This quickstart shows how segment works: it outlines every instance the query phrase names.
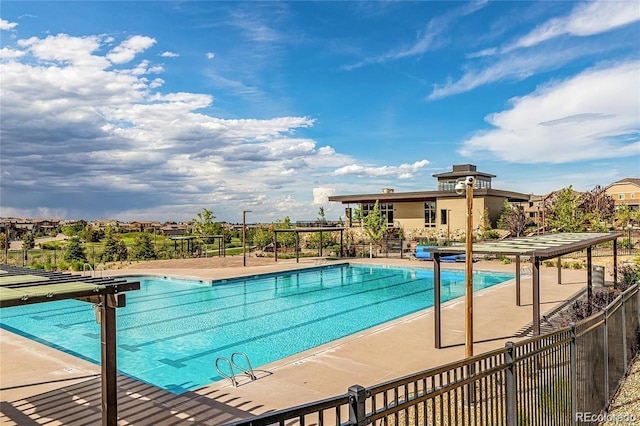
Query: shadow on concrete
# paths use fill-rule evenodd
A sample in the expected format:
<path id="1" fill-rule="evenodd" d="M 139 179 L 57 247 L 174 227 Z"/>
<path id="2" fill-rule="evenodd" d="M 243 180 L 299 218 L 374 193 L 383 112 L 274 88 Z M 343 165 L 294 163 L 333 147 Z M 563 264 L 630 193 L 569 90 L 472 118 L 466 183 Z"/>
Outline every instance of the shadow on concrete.
<path id="1" fill-rule="evenodd" d="M 474 340 L 474 344 L 486 343 L 487 342 L 497 341 L 514 338 L 518 337 L 515 335 L 508 335 L 506 336 L 498 337 L 489 339 L 479 340 Z M 459 343 L 457 344 L 444 345 L 440 348 L 443 349 L 458 347 L 462 347 L 465 346 L 465 343 Z"/>
<path id="2" fill-rule="evenodd" d="M 166 391 L 125 376 L 118 376 L 118 424 L 153 425 L 219 425 L 252 416 L 251 411 L 261 409 L 263 405 L 231 398 L 223 389 L 210 391 L 206 393 L 187 392 L 180 395 L 172 394 Z M 12 402 L 2 401 L 0 423 L 5 424 L 29 425 L 57 423 L 67 425 L 88 425 L 101 424 L 101 379 L 97 377 L 79 383 Z"/>

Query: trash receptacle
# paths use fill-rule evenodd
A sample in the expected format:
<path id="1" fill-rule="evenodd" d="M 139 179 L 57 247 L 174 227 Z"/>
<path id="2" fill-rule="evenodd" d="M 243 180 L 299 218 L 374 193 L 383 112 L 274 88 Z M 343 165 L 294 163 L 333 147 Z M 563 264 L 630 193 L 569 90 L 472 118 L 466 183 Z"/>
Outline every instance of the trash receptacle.
<path id="1" fill-rule="evenodd" d="M 605 285 L 604 274 L 605 267 L 601 265 L 592 265 L 592 286 L 595 287 L 604 287 Z"/>

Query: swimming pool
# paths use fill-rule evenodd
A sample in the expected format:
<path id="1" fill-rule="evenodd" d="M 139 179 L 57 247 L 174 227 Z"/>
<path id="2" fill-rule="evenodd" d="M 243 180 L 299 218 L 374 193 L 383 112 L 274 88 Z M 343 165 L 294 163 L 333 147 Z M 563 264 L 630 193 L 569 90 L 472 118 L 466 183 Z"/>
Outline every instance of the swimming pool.
<path id="1" fill-rule="evenodd" d="M 141 283 L 141 290 L 127 293 L 127 306 L 117 310 L 118 344 L 118 364 L 120 372 L 177 394 L 197 388 L 220 379 L 213 364 L 218 356 L 229 357 L 234 350 L 247 353 L 254 368 L 426 308 L 433 305 L 433 270 L 425 269 L 334 265 L 288 273 L 257 276 L 246 279 L 223 280 L 208 284 L 196 281 L 150 277 L 130 278 Z M 3 309 L 0 324 L 4 328 L 96 363 L 100 363 L 100 329 L 90 304 L 68 300 L 39 305 L 30 305 Z M 464 271 L 442 270 L 442 299 L 449 300 L 464 295 Z M 475 272 L 474 289 L 485 288 L 513 278 L 511 274 Z"/>

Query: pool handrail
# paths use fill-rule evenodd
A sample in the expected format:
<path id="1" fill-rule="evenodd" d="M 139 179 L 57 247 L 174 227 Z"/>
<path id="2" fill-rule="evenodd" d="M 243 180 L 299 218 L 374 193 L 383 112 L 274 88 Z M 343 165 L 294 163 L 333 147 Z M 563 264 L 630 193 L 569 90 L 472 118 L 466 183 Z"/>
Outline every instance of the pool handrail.
<path id="1" fill-rule="evenodd" d="M 232 364 L 230 360 L 224 357 L 217 357 L 215 361 L 215 366 L 218 374 L 224 378 L 229 379 L 234 387 L 237 387 L 238 385 L 233 368 Z M 219 361 L 224 361 L 227 363 L 230 373 L 228 374 L 222 371 L 219 365 Z"/>
<path id="2" fill-rule="evenodd" d="M 231 363 L 233 367 L 235 367 L 243 373 L 249 376 L 252 381 L 257 379 L 254 372 L 248 357 L 246 353 L 242 352 L 233 352 L 231 356 Z M 247 365 L 247 369 L 241 366 L 233 359 L 237 356 L 243 357 Z"/>

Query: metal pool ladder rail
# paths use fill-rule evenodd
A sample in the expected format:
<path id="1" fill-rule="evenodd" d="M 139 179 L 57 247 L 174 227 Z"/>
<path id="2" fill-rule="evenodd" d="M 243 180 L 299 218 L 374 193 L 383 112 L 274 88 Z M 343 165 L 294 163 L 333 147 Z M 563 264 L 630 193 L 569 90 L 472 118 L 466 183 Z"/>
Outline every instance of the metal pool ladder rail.
<path id="1" fill-rule="evenodd" d="M 223 377 L 229 379 L 234 387 L 237 387 L 238 385 L 235 372 L 234 367 L 240 371 L 240 372 L 249 376 L 252 381 L 257 380 L 250 362 L 248 357 L 245 353 L 241 352 L 235 352 L 231 354 L 230 360 L 224 357 L 220 357 L 216 358 L 215 365 L 217 372 Z M 221 370 L 219 363 L 223 361 L 226 362 L 229 370 L 229 374 L 228 374 Z M 246 368 L 238 364 L 235 358 L 239 356 L 243 357 L 246 363 Z"/>

